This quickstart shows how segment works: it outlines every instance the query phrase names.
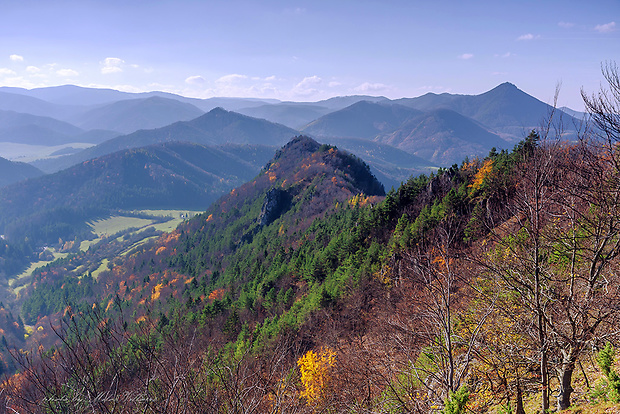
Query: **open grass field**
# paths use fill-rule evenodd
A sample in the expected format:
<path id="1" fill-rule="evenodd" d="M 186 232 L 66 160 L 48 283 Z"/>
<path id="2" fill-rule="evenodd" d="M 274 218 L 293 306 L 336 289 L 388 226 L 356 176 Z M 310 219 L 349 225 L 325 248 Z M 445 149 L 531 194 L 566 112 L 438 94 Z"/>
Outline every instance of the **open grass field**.
<path id="1" fill-rule="evenodd" d="M 108 265 L 109 261 L 107 258 L 105 260 L 104 258 L 100 265 L 96 270 L 92 272 L 92 277 L 95 279 L 97 279 L 100 274 L 104 271 L 108 269 Z"/>
<path id="2" fill-rule="evenodd" d="M 12 286 L 18 283 L 22 279 L 31 275 L 33 271 L 40 267 L 44 266 L 51 261 L 38 261 L 34 262 L 23 272 L 11 279 L 10 285 Z M 69 253 L 60 253 L 55 251 L 55 249 L 49 248 L 47 250 L 51 251 L 54 257 L 54 260 L 66 257 Z"/>
<path id="3" fill-rule="evenodd" d="M 109 236 L 128 229 L 131 228 L 136 228 L 141 229 L 154 223 L 154 220 L 133 217 L 123 216 L 119 215 L 89 223 L 94 233 L 99 237 Z"/>

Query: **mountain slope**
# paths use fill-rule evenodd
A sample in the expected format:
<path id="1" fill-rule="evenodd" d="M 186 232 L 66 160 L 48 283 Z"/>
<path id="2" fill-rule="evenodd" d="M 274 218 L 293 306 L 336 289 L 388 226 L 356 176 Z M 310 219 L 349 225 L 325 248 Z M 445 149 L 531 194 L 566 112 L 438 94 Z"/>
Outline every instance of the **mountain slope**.
<path id="1" fill-rule="evenodd" d="M 138 99 L 146 99 L 150 97 L 159 97 L 193 105 L 204 111 L 208 111 L 217 107 L 223 107 L 229 110 L 263 105 L 267 103 L 275 103 L 279 101 L 267 99 L 237 98 L 212 98 L 204 99 L 190 98 L 166 92 L 157 91 L 137 93 L 124 92 L 112 89 L 83 87 L 72 85 L 62 85 L 58 86 L 29 89 L 10 87 L 0 87 L 0 93 L 8 93 L 44 101 L 49 105 L 53 104 L 59 107 L 72 107 L 80 113 L 87 107 L 106 105 L 120 101 Z M 50 114 L 42 114 L 50 116 Z"/>
<path id="2" fill-rule="evenodd" d="M 364 160 L 370 167 L 372 172 L 383 185 L 386 189 L 397 188 L 402 182 L 406 182 L 410 177 L 422 174 L 427 174 L 438 169 L 438 165 L 396 147 L 378 142 L 357 138 L 340 138 L 328 137 L 320 139 L 323 142 L 336 146 L 349 152 Z"/>
<path id="3" fill-rule="evenodd" d="M 334 111 L 338 110 L 343 109 L 356 103 L 363 101 L 374 103 L 389 102 L 390 100 L 382 96 L 354 95 L 348 96 L 339 96 L 316 102 L 315 104 L 321 106 L 326 107 Z"/>
<path id="4" fill-rule="evenodd" d="M 374 138 L 378 135 L 392 132 L 408 119 L 420 115 L 421 112 L 404 106 L 398 105 L 375 103 L 365 101 L 361 101 L 345 108 L 328 114 L 316 120 L 302 128 L 302 132 L 316 136 L 354 137 L 370 139 Z"/>
<path id="5" fill-rule="evenodd" d="M 264 119 L 287 126 L 291 128 L 298 129 L 311 122 L 332 111 L 330 108 L 313 104 L 309 104 L 286 102 L 281 103 L 240 109 L 238 112 L 245 115 Z"/>
<path id="6" fill-rule="evenodd" d="M 78 109 L 75 107 L 54 104 L 37 98 L 15 93 L 5 92 L 4 93 L 0 87 L 0 110 L 14 111 L 20 113 L 26 113 L 39 116 L 51 117 L 63 120 L 75 113 Z"/>
<path id="7" fill-rule="evenodd" d="M 142 129 L 152 129 L 162 127 L 178 121 L 187 121 L 201 116 L 203 112 L 195 106 L 172 99 L 154 96 L 149 98 L 124 100 L 93 109 L 73 119 L 74 124 L 84 129 L 90 130 L 94 129 L 111 130 L 126 134 Z"/>
<path id="8" fill-rule="evenodd" d="M 57 86 L 29 89 L 0 87 L 0 91 L 4 91 L 34 98 L 58 105 L 72 105 L 85 106 L 106 104 L 126 99 L 131 99 L 135 94 L 120 91 L 112 89 L 100 88 L 89 88 L 72 85 Z"/>
<path id="9" fill-rule="evenodd" d="M 53 118 L 38 116 L 27 113 L 20 113 L 13 111 L 0 110 L 0 142 L 10 142 L 22 144 L 52 146 L 73 142 L 77 142 L 76 137 L 85 132 L 85 131 L 71 124 Z"/>
<path id="10" fill-rule="evenodd" d="M 176 141 L 191 142 L 203 145 L 221 145 L 229 143 L 236 144 L 266 145 L 270 146 L 283 144 L 298 132 L 281 125 L 216 108 L 205 114 L 190 121 L 182 121 L 157 129 L 137 131 L 133 133 L 114 138 L 76 154 L 35 164 L 44 171 L 57 171 L 87 160 L 125 149 L 135 148 L 160 143 Z"/>
<path id="11" fill-rule="evenodd" d="M 32 239 L 40 240 L 64 238 L 75 235 L 75 228 L 85 221 L 118 209 L 157 208 L 181 208 L 204 209 L 221 195 L 255 175 L 257 170 L 272 156 L 273 149 L 265 147 L 240 148 L 240 157 L 235 154 L 237 147 L 209 148 L 189 143 L 168 143 L 161 145 L 121 151 L 88 161 L 63 171 L 6 187 L 0 190 L 0 210 L 4 212 L 0 220 L 0 232 L 17 239 L 27 235 Z M 58 212 L 63 213 L 51 222 L 47 219 Z M 55 234 L 45 226 L 54 228 L 63 234 Z"/>
<path id="12" fill-rule="evenodd" d="M 381 136 L 376 140 L 404 150 L 423 158 L 444 166 L 462 162 L 466 156 L 472 157 L 485 154 L 493 147 L 504 149 L 510 146 L 507 142 L 470 119 L 453 111 L 445 109 L 437 109 L 414 118 L 401 125 L 397 131 Z"/>
<path id="13" fill-rule="evenodd" d="M 416 98 L 405 98 L 394 101 L 400 104 L 424 111 L 443 108 L 452 110 L 477 121 L 484 125 L 504 134 L 513 139 L 522 139 L 531 130 L 539 127 L 546 116 L 550 114 L 552 107 L 520 90 L 513 84 L 506 82 L 480 95 L 453 95 L 445 93 L 438 95 L 430 93 Z M 565 121 L 567 127 L 572 127 L 572 117 L 567 115 Z"/>
<path id="14" fill-rule="evenodd" d="M 38 177 L 44 173 L 28 164 L 17 162 L 13 162 L 1 157 L 0 158 L 0 187 L 4 187 L 10 184 L 15 183 L 30 178 Z"/>

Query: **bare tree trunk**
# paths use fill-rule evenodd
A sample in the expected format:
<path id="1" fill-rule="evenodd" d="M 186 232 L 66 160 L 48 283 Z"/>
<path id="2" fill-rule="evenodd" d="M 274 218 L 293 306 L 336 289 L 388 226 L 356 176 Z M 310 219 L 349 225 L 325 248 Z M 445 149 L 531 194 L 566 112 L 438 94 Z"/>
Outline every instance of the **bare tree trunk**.
<path id="1" fill-rule="evenodd" d="M 540 367 L 541 375 L 541 407 L 543 413 L 548 413 L 549 409 L 549 392 L 548 385 L 549 387 L 548 370 L 547 368 L 548 364 L 548 358 L 546 349 L 543 348 L 541 351 L 541 363 Z"/>
<path id="2" fill-rule="evenodd" d="M 517 378 L 516 399 L 516 414 L 525 414 L 525 412 L 523 402 L 523 397 L 522 392 L 521 385 L 518 379 Z"/>
<path id="3" fill-rule="evenodd" d="M 575 367 L 575 351 L 572 347 L 568 352 L 564 354 L 559 376 L 560 386 L 560 391 L 557 400 L 557 409 L 562 410 L 567 409 L 570 405 L 570 398 L 573 391 L 572 384 L 572 377 Z"/>

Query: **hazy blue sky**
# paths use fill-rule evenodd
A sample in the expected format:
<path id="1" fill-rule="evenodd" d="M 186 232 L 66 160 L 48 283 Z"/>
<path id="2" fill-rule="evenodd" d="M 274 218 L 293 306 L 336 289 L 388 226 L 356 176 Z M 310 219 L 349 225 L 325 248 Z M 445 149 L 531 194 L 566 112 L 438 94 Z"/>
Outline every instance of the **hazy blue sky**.
<path id="1" fill-rule="evenodd" d="M 507 80 L 547 103 L 552 101 L 556 83 L 561 82 L 560 104 L 581 110 L 580 87 L 592 92 L 598 89 L 602 79 L 600 67 L 604 61 L 620 61 L 620 0 L 570 1 L 441 1 L 338 0 L 322 1 L 206 1 L 110 0 L 100 1 L 0 0 L 0 86 L 36 87 L 69 84 L 137 91 L 162 90 L 198 97 L 226 96 L 255 97 L 313 101 L 337 95 L 363 94 L 382 95 L 393 98 L 418 96 L 427 92 L 480 94 Z"/>

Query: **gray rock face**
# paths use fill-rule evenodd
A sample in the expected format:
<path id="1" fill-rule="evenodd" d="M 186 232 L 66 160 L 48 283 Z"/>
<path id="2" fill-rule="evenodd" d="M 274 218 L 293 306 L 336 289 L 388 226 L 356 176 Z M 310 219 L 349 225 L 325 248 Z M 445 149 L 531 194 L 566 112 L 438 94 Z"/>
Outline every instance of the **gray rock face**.
<path id="1" fill-rule="evenodd" d="M 272 188 L 267 193 L 259 218 L 259 222 L 261 227 L 268 225 L 274 221 L 290 207 L 291 198 L 287 191 L 277 188 Z"/>

